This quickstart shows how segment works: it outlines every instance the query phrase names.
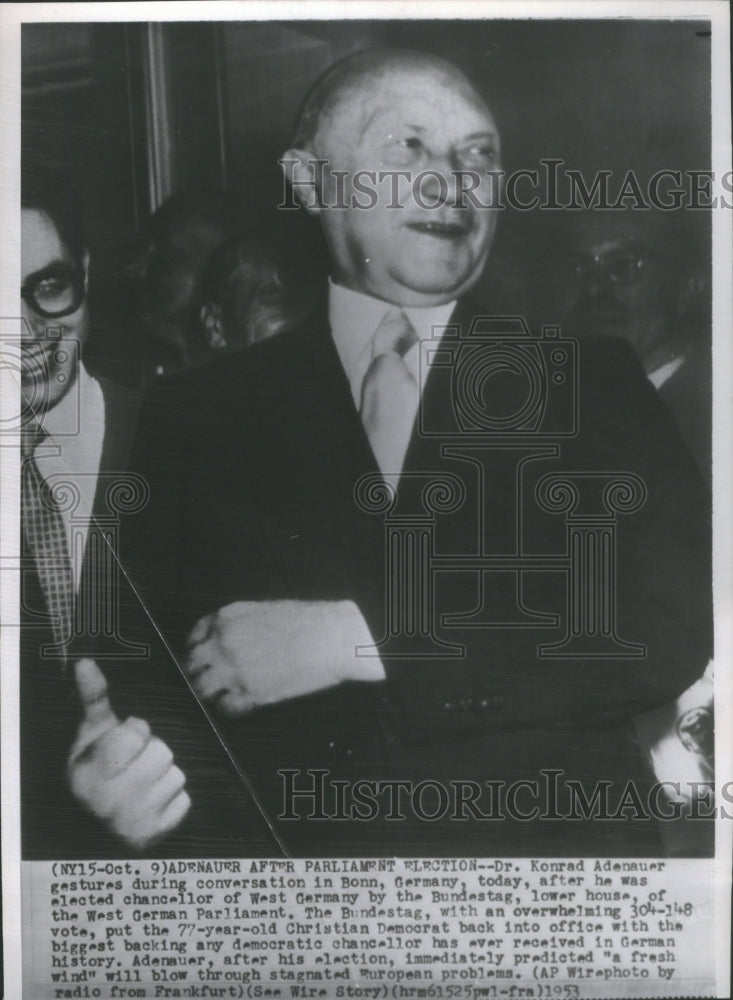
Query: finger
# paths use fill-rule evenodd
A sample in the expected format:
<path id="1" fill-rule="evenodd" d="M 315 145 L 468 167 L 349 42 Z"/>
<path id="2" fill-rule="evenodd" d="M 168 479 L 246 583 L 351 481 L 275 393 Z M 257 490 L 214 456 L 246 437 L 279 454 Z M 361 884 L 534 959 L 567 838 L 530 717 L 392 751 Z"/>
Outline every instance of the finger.
<path id="1" fill-rule="evenodd" d="M 231 719 L 243 716 L 258 706 L 260 702 L 240 686 L 238 689 L 229 691 L 223 690 L 217 694 L 211 699 L 211 703 L 221 715 Z"/>
<path id="2" fill-rule="evenodd" d="M 210 640 L 205 640 L 189 648 L 187 654 L 184 665 L 185 672 L 190 676 L 194 676 L 199 673 L 208 666 L 215 650 L 215 646 L 214 642 Z"/>
<path id="3" fill-rule="evenodd" d="M 191 807 L 191 799 L 180 785 L 180 780 L 186 781 L 181 772 L 176 768 L 171 768 L 172 773 L 178 771 L 178 776 L 174 775 L 169 788 L 159 802 L 154 795 L 137 800 L 135 809 L 130 811 L 120 810 L 118 814 L 110 818 L 111 827 L 131 845 L 141 850 L 177 826 Z M 178 788 L 174 790 L 176 783 Z"/>
<path id="4" fill-rule="evenodd" d="M 152 789 L 152 795 L 158 812 L 163 813 L 170 804 L 184 788 L 186 783 L 186 777 L 179 767 L 174 765 L 168 768 L 166 772 L 155 784 Z"/>
<path id="5" fill-rule="evenodd" d="M 173 754 L 167 745 L 157 737 L 153 737 L 148 742 L 141 753 L 131 763 L 128 769 L 131 785 L 137 790 L 137 794 L 143 794 L 165 775 L 173 761 Z"/>
<path id="6" fill-rule="evenodd" d="M 142 850 L 178 826 L 189 810 L 191 805 L 191 799 L 185 791 L 180 791 L 161 813 L 142 812 L 136 817 L 125 817 L 118 821 L 112 821 L 117 833 L 138 850 Z"/>
<path id="7" fill-rule="evenodd" d="M 75 665 L 75 681 L 83 713 L 83 722 L 98 734 L 116 725 L 118 720 L 111 706 L 108 695 L 108 687 L 106 678 L 93 659 L 80 659 Z"/>
<path id="8" fill-rule="evenodd" d="M 104 819 L 134 813 L 138 805 L 140 789 L 136 781 L 135 761 L 139 758 L 149 740 L 149 727 L 139 719 L 119 724 L 85 747 L 77 756 L 70 759 L 68 773 L 69 784 L 74 796 L 81 801 L 96 815 Z"/>
<path id="9" fill-rule="evenodd" d="M 187 640 L 186 645 L 188 651 L 210 637 L 214 628 L 216 615 L 212 614 L 208 614 L 203 617 L 196 623 Z"/>
<path id="10" fill-rule="evenodd" d="M 217 616 L 220 622 L 224 622 L 244 618 L 258 611 L 262 614 L 263 608 L 263 604 L 270 606 L 279 602 L 263 602 L 237 601 L 223 607 L 218 612 Z"/>
<path id="11" fill-rule="evenodd" d="M 145 743 L 150 738 L 151 734 L 150 726 L 145 720 L 134 717 L 128 717 L 124 724 L 129 728 L 138 733 Z"/>
<path id="12" fill-rule="evenodd" d="M 192 679 L 192 686 L 194 691 L 199 698 L 205 701 L 210 701 L 228 692 L 231 686 L 230 680 L 221 669 L 211 668 L 209 670 Z"/>
<path id="13" fill-rule="evenodd" d="M 191 665 L 189 660 L 189 666 L 186 668 L 188 677 L 192 682 L 196 680 L 207 671 L 211 669 L 211 664 L 208 662 L 202 662 L 196 665 Z"/>
<path id="14" fill-rule="evenodd" d="M 87 761 L 100 770 L 102 776 L 109 781 L 132 767 L 145 750 L 151 741 L 149 726 L 140 719 L 128 719 L 123 723 L 119 723 L 94 741 L 78 758 L 79 764 Z"/>
<path id="15" fill-rule="evenodd" d="M 143 821 L 147 822 L 159 812 L 157 798 L 153 793 L 154 786 L 169 770 L 173 757 L 167 746 L 157 738 L 152 738 L 146 743 L 144 748 L 125 766 L 112 773 L 108 770 L 104 781 L 99 783 L 95 799 L 97 808 L 114 817 L 117 832 L 131 829 Z"/>
<path id="16" fill-rule="evenodd" d="M 160 815 L 157 826 L 159 835 L 162 835 L 174 829 L 183 819 L 191 807 L 191 799 L 187 792 L 181 791 L 166 808 Z"/>

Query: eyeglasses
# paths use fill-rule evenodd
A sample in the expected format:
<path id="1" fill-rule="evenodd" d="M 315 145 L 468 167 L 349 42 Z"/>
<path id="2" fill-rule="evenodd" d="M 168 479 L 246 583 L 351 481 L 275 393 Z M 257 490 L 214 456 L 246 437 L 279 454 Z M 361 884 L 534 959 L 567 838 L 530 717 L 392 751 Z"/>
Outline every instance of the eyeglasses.
<path id="1" fill-rule="evenodd" d="M 646 251 L 634 253 L 620 251 L 601 254 L 576 255 L 571 259 L 577 279 L 585 279 L 592 270 L 600 269 L 611 283 L 615 285 L 630 285 L 636 283 L 651 260 L 655 259 Z"/>
<path id="2" fill-rule="evenodd" d="M 79 309 L 86 295 L 85 276 L 83 267 L 63 264 L 54 264 L 29 276 L 21 288 L 21 297 L 34 311 L 44 318 L 55 319 L 69 315 Z"/>

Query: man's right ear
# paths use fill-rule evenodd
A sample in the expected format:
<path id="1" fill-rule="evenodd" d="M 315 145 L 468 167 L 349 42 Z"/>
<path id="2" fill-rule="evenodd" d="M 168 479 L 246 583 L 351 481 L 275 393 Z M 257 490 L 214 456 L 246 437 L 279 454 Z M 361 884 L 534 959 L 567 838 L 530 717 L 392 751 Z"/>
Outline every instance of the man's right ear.
<path id="1" fill-rule="evenodd" d="M 323 173 L 327 161 L 318 159 L 315 155 L 305 150 L 291 148 L 286 151 L 279 161 L 285 180 L 292 190 L 292 195 L 310 214 L 318 215 L 323 207 L 322 196 Z"/>

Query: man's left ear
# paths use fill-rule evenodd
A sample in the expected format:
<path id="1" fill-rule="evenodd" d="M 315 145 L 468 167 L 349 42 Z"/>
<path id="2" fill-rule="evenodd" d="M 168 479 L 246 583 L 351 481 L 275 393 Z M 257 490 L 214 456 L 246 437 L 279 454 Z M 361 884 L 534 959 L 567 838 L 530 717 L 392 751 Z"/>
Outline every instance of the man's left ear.
<path id="1" fill-rule="evenodd" d="M 88 290 L 88 286 L 89 268 L 90 258 L 89 251 L 85 250 L 83 254 L 82 261 L 82 266 L 84 274 L 84 284 L 85 294 Z"/>
<path id="2" fill-rule="evenodd" d="M 318 215 L 322 207 L 322 193 L 323 171 L 328 161 L 319 159 L 306 150 L 292 148 L 287 150 L 279 161 L 285 182 L 292 190 L 292 194 L 295 198 L 305 209 L 310 215 Z"/>

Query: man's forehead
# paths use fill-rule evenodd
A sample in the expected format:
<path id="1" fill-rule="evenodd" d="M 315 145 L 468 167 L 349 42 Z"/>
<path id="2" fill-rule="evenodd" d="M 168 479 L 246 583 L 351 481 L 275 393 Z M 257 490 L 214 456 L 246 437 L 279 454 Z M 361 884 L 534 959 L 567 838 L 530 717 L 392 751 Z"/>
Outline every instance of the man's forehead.
<path id="1" fill-rule="evenodd" d="M 609 215 L 608 219 L 582 222 L 577 226 L 574 242 L 575 249 L 586 252 L 601 253 L 623 248 L 636 248 L 647 245 L 649 241 L 647 234 L 642 227 L 634 223 L 615 218 Z"/>
<path id="2" fill-rule="evenodd" d="M 30 236 L 42 236 L 47 239 L 60 240 L 55 224 L 48 214 L 40 208 L 24 207 L 21 210 L 21 226 L 23 231 Z"/>
<path id="3" fill-rule="evenodd" d="M 326 129 L 337 123 L 350 123 L 362 133 L 374 123 L 379 123 L 387 119 L 399 119 L 407 115 L 427 123 L 439 121 L 447 126 L 453 123 L 453 113 L 459 110 L 462 120 L 470 117 L 477 129 L 495 132 L 496 128 L 491 114 L 484 101 L 463 75 L 449 66 L 428 63 L 396 63 L 384 67 L 375 75 L 362 75 L 348 84 L 338 96 L 332 113 L 323 124 Z"/>
<path id="4" fill-rule="evenodd" d="M 22 266 L 35 268 L 43 265 L 46 259 L 65 259 L 68 254 L 62 242 L 56 227 L 50 217 L 40 209 L 28 208 L 23 208 L 21 212 L 21 256 Z"/>

